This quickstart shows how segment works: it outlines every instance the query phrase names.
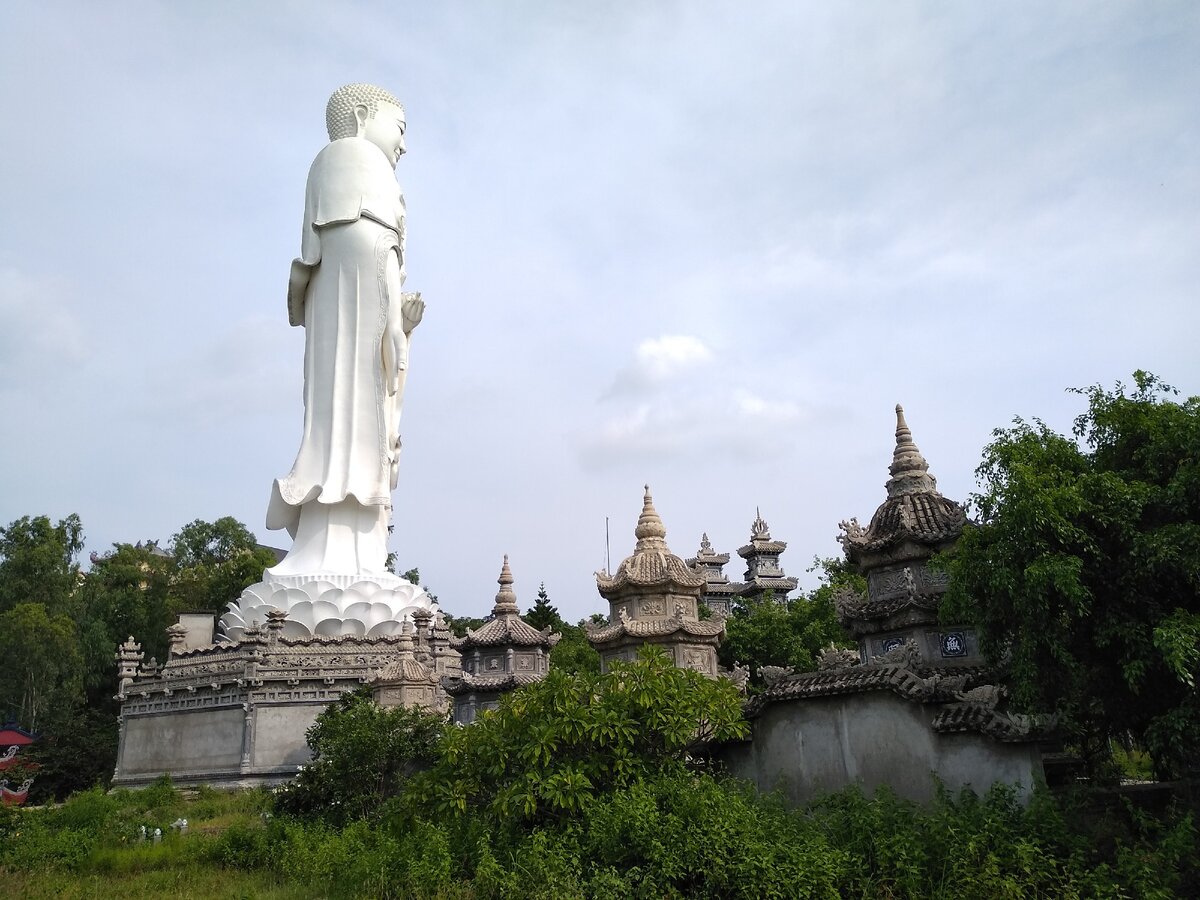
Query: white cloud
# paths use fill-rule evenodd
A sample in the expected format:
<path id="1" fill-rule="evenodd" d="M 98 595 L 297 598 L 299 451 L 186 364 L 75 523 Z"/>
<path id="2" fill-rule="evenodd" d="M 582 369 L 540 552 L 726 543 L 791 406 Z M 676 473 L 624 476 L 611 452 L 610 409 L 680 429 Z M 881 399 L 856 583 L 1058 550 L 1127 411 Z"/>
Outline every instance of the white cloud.
<path id="1" fill-rule="evenodd" d="M 662 385 L 712 361 L 714 357 L 712 351 L 700 338 L 690 335 L 665 335 L 644 340 L 636 348 L 634 362 L 618 372 L 606 395 L 610 397 L 627 394 L 641 394 L 651 392 Z"/>
<path id="2" fill-rule="evenodd" d="M 661 337 L 644 341 L 638 347 L 636 353 L 638 364 L 644 372 L 656 379 L 664 379 L 712 359 L 712 354 L 708 347 L 698 338 L 688 335 L 666 335 Z"/>
<path id="3" fill-rule="evenodd" d="M 739 389 L 733 392 L 733 402 L 736 413 L 748 421 L 760 421 L 766 423 L 786 424 L 797 421 L 801 415 L 800 406 L 795 402 L 779 399 L 768 400 L 749 390 Z"/>

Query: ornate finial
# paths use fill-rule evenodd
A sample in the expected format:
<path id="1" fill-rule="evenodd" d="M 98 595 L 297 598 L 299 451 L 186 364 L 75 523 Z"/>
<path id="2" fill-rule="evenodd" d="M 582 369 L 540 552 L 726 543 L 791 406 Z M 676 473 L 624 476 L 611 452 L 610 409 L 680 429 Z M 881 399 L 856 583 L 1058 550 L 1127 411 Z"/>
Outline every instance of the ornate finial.
<path id="1" fill-rule="evenodd" d="M 698 556 L 703 555 L 713 555 L 713 550 L 709 538 L 706 532 L 702 533 L 702 537 L 699 550 L 697 554 Z"/>
<path id="2" fill-rule="evenodd" d="M 515 594 L 512 588 L 514 581 L 509 565 L 508 554 L 504 554 L 502 569 L 497 582 L 501 586 L 495 598 L 495 604 L 493 610 L 493 615 L 498 616 L 510 614 L 515 615 L 519 612 Z"/>
<path id="3" fill-rule="evenodd" d="M 888 497 L 894 497 L 898 495 L 922 492 L 936 492 L 936 479 L 928 473 L 928 464 L 913 440 L 912 433 L 905 419 L 903 407 L 897 403 L 896 447 L 889 470 L 891 475 L 887 483 Z"/>
<path id="4" fill-rule="evenodd" d="M 635 529 L 635 535 L 637 539 L 636 549 L 665 549 L 665 543 L 666 529 L 654 506 L 648 483 L 645 488 L 643 509 Z"/>
<path id="5" fill-rule="evenodd" d="M 397 654 L 400 660 L 404 660 L 415 659 L 414 652 L 414 642 L 412 634 L 407 630 L 402 629 L 397 644 Z"/>
<path id="6" fill-rule="evenodd" d="M 180 654 L 184 651 L 187 640 L 187 628 L 180 623 L 175 623 L 166 629 L 168 640 L 169 649 L 168 656 L 176 656 Z"/>
<path id="7" fill-rule="evenodd" d="M 762 517 L 759 507 L 756 506 L 756 518 L 752 524 L 751 541 L 762 540 L 768 542 L 771 538 L 768 525 Z"/>

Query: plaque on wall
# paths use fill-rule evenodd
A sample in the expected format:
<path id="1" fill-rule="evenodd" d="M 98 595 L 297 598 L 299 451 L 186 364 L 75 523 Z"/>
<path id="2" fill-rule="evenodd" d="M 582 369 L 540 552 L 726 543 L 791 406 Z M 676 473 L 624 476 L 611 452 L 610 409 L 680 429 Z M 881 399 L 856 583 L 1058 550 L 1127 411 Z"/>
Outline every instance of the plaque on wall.
<path id="1" fill-rule="evenodd" d="M 946 633 L 942 633 L 940 638 L 941 648 L 941 655 L 944 657 L 962 657 L 967 655 L 967 649 L 965 640 L 965 636 L 963 632 L 950 632 Z"/>
<path id="2" fill-rule="evenodd" d="M 882 653 L 887 653 L 900 648 L 904 642 L 904 638 L 893 636 L 882 641 L 880 647 Z"/>

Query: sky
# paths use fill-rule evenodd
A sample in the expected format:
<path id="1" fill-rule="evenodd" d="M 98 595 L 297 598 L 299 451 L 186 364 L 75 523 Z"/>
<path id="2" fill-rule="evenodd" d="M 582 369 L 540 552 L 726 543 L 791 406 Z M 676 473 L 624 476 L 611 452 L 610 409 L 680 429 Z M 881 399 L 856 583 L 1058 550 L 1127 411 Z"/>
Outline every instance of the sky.
<path id="1" fill-rule="evenodd" d="M 325 142 L 324 103 L 338 85 L 362 80 L 386 87 L 406 104 L 408 153 L 396 169 L 408 203 L 408 289 L 420 291 L 428 308 L 413 341 L 391 547 L 456 616 L 489 611 L 503 554 L 508 553 L 523 609 L 541 584 L 569 620 L 603 608 L 593 574 L 606 565 L 606 521 L 613 567 L 632 550 L 644 483 L 650 484 L 672 551 L 690 557 L 706 531 L 717 551 L 736 554 L 760 508 L 775 538 L 789 542 L 783 567 L 813 587 L 812 558 L 838 555 L 838 521 L 868 518 L 883 499 L 899 402 L 944 495 L 966 502 L 991 432 L 1022 415 L 1066 432 L 1084 404 L 1066 388 L 1115 382 L 1145 368 L 1192 396 L 1200 384 L 1200 4 L 1172 3 L 511 2 L 146 2 L 10 4 L 0 42 L 0 524 L 25 515 L 82 516 L 89 551 L 172 535 L 191 520 L 236 516 L 270 546 L 289 547 L 288 537 L 263 526 L 271 482 L 289 471 L 300 439 L 303 330 L 287 325 L 286 280 L 299 245 L 306 170 Z"/>

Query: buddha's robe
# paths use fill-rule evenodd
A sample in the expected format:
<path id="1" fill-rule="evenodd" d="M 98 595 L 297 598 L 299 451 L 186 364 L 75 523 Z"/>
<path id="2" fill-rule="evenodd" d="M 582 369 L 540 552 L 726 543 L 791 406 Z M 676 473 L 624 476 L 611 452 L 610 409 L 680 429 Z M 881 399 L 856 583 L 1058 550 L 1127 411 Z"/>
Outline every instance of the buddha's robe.
<path id="1" fill-rule="evenodd" d="M 404 273 L 405 204 L 392 167 L 382 151 L 364 138 L 352 137 L 331 142 L 317 155 L 308 177 L 300 258 L 293 262 L 287 297 L 291 324 L 305 327 L 303 436 L 292 471 L 274 482 L 266 523 L 269 529 L 286 528 L 296 541 L 286 560 L 271 571 L 275 574 L 351 573 L 384 571 L 387 521 L 395 480 L 401 391 L 389 397 L 388 386 L 394 373 L 384 371 L 382 348 L 391 304 L 400 305 Z M 397 365 L 407 365 L 407 338 Z"/>

